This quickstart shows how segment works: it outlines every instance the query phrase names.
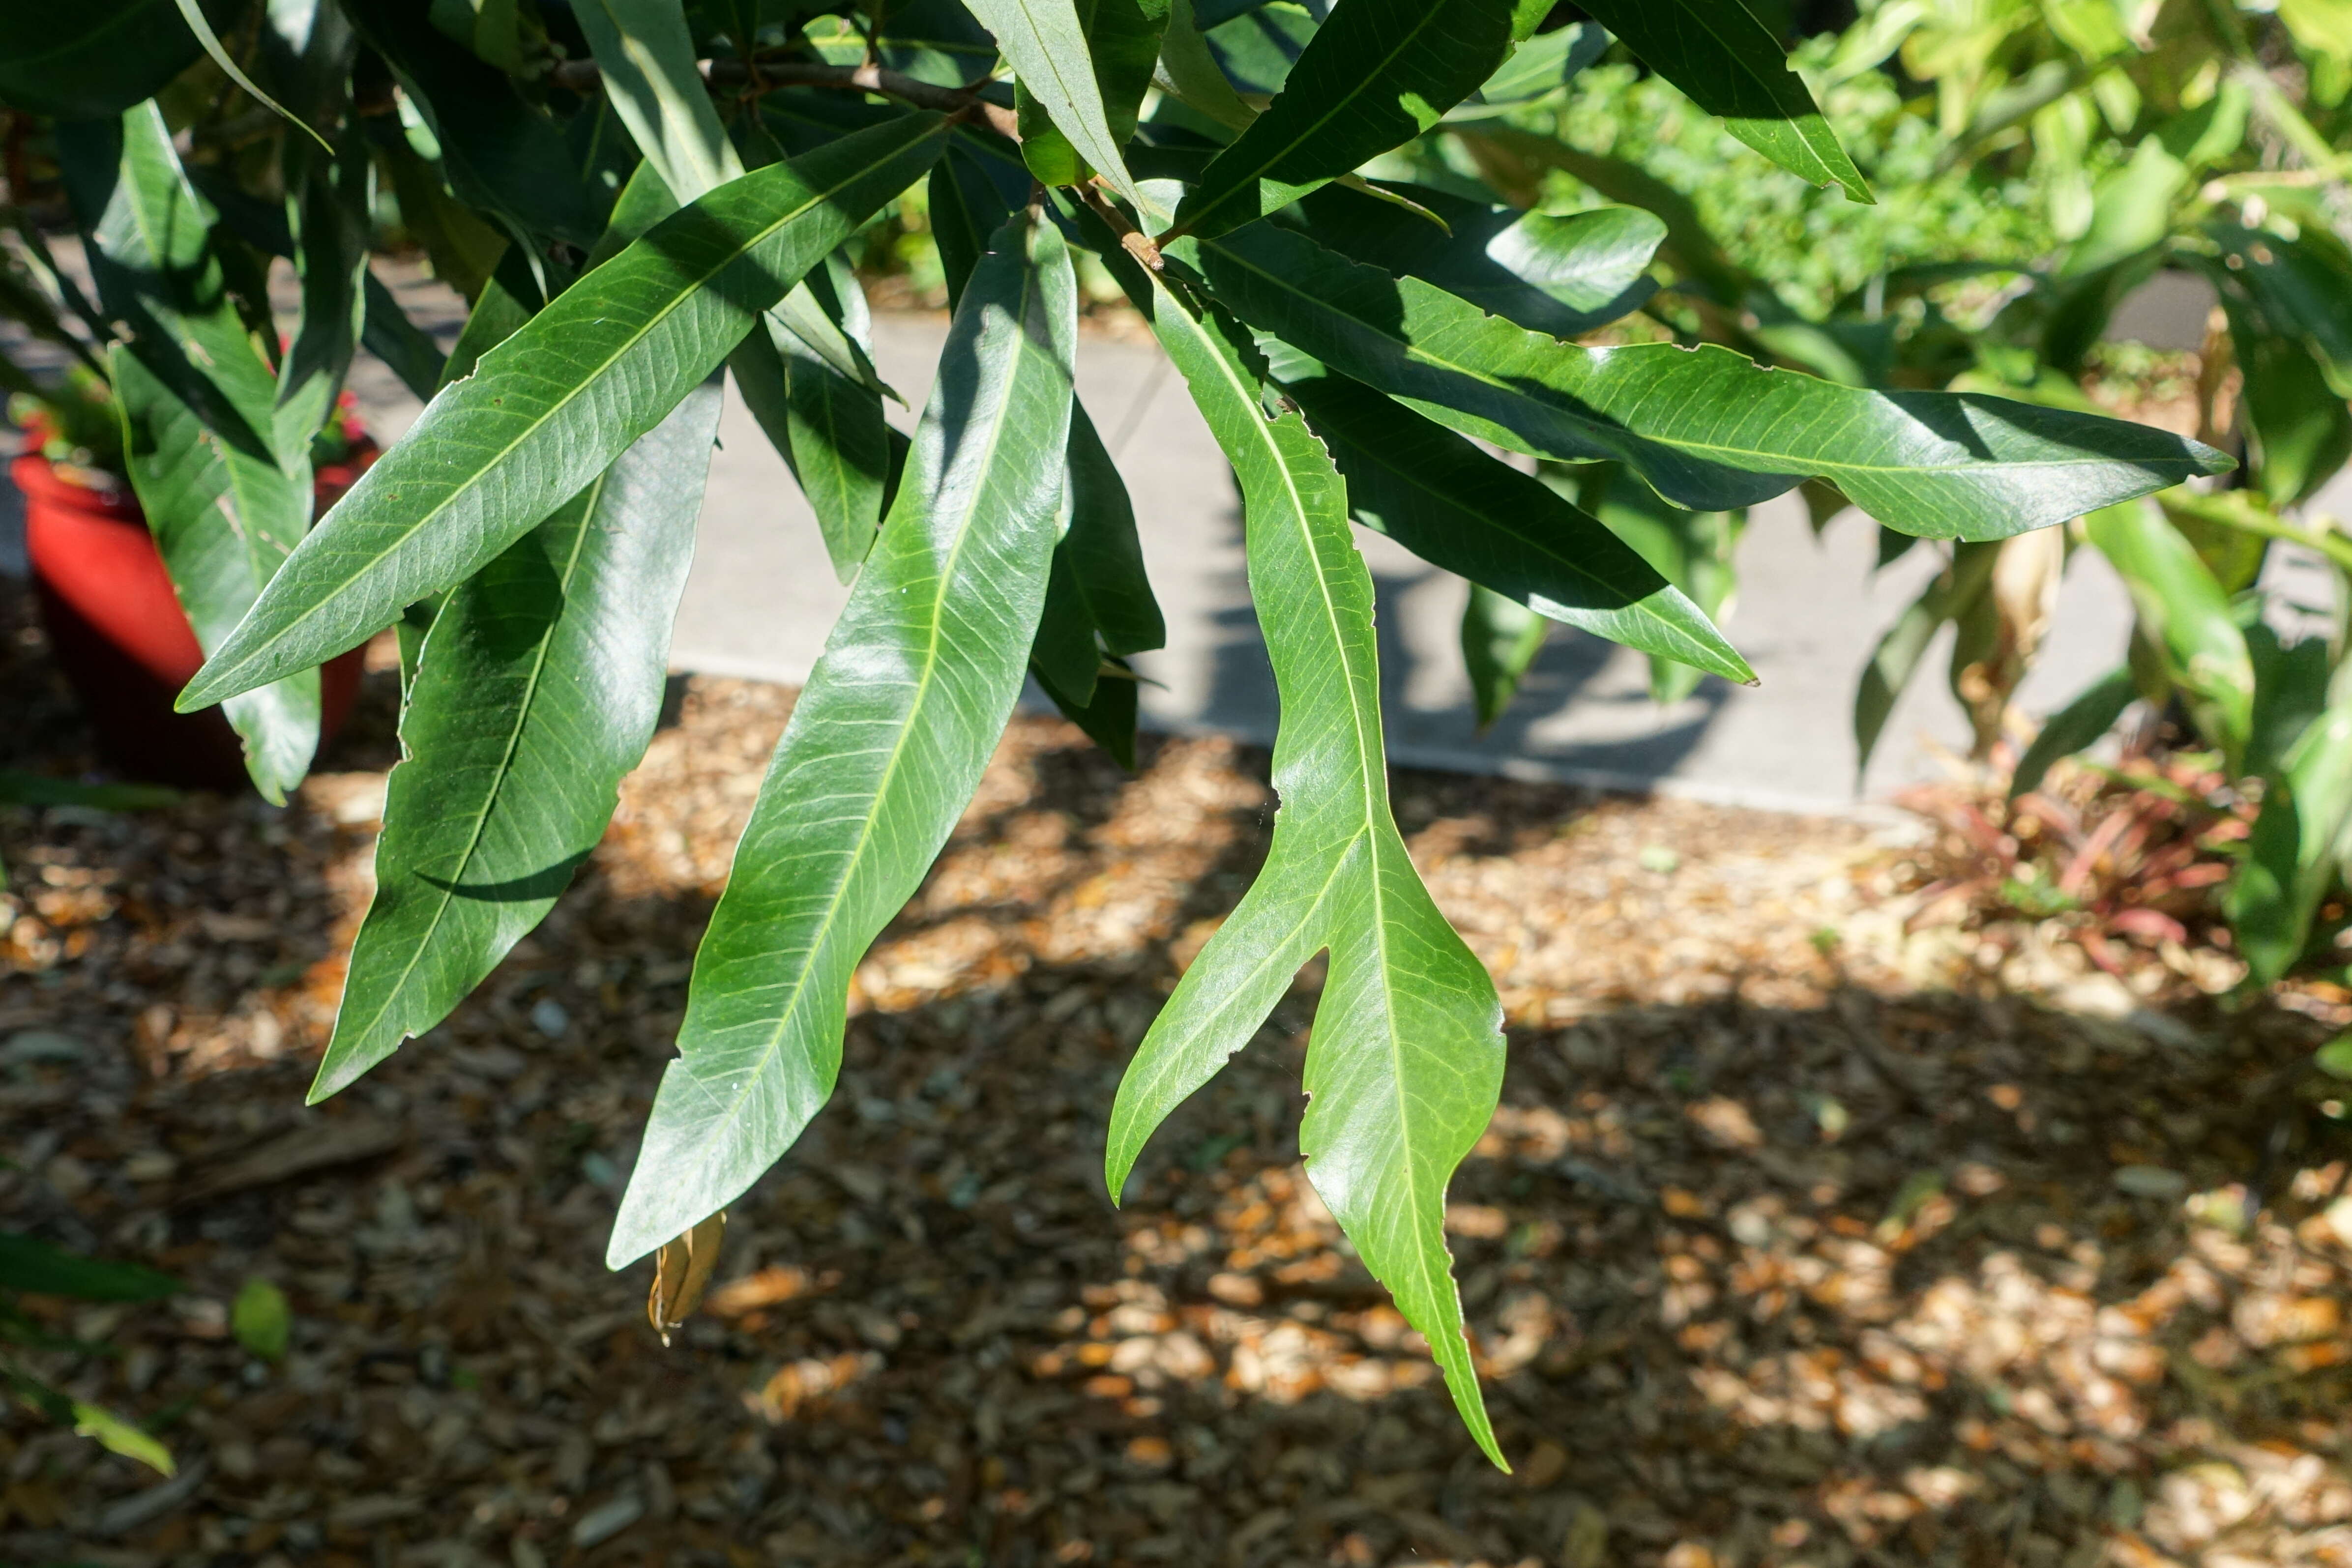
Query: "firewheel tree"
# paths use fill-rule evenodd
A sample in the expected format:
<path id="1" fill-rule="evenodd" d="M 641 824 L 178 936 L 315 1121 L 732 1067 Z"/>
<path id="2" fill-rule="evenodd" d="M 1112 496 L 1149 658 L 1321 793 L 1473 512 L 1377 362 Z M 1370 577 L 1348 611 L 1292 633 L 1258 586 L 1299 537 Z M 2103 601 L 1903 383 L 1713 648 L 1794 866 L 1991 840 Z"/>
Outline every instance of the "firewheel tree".
<path id="1" fill-rule="evenodd" d="M 1873 196 L 1768 26 L 1740 0 L 1589 1 L 1574 21 L 1540 0 L 528 0 L 499 5 L 365 0 L 90 0 L 16 10 L 0 35 L 0 93 L 16 142 L 53 162 L 97 295 L 57 265 L 15 190 L 2 308 L 102 376 L 121 421 L 123 461 L 208 657 L 180 705 L 226 707 L 262 791 L 282 797 L 315 749 L 321 662 L 396 628 L 403 703 L 375 883 L 313 1099 L 332 1095 L 446 1017 L 548 911 L 600 835 L 653 730 L 721 400 L 729 383 L 795 474 L 848 598 L 776 748 L 695 964 L 687 1011 L 609 1240 L 613 1267 L 660 1252 L 657 1317 L 672 1320 L 709 1273 L 717 1218 L 792 1146 L 836 1082 L 852 970 L 921 880 L 968 801 L 1027 680 L 1122 761 L 1135 747 L 1138 655 L 1162 642 L 1132 504 L 1072 380 L 1080 267 L 1123 288 L 1197 403 L 1238 481 L 1252 594 L 1280 692 L 1272 852 L 1141 1040 L 1109 1112 L 1105 1177 L 1116 1197 L 1160 1123 L 1251 1038 L 1309 959 L 1328 956 L 1304 1074 L 1306 1171 L 1366 1264 L 1426 1340 L 1470 1435 L 1496 1461 L 1443 1236 L 1444 1186 L 1496 1108 L 1505 1054 L 1496 990 L 1422 883 L 1387 799 L 1371 583 L 1350 526 L 1370 528 L 1473 583 L 1473 655 L 1550 620 L 1733 682 L 1754 675 L 1695 600 L 1545 475 L 1579 474 L 1668 519 L 1732 513 L 1801 485 L 1828 487 L 1899 533 L 1989 542 L 2225 469 L 2218 452 L 2158 431 L 1992 396 L 1844 385 L 1672 334 L 1655 313 L 1604 348 L 1578 341 L 1646 306 L 1666 221 L 1631 204 L 1555 216 L 1486 197 L 1460 128 L 1549 93 L 1612 47 L 1669 80 L 1764 159 L 1861 203 Z M 917 210 L 935 237 L 953 319 L 911 438 L 888 423 L 852 253 L 877 218 Z M 308 446 L 362 346 L 430 399 L 421 420 L 312 526 Z M 389 214 L 471 308 L 446 357 L 371 271 L 370 240 Z M 277 256 L 299 278 L 299 319 L 281 344 L 260 282 Z M 1406 148 L 1444 182 L 1385 180 Z"/>

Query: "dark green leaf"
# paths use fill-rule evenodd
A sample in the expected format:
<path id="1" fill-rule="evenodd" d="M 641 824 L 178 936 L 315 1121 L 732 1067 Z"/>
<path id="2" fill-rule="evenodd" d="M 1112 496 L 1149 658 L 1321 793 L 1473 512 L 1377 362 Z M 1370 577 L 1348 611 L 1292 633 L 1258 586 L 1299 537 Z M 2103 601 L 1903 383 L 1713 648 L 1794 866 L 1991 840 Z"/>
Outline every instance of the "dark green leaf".
<path id="1" fill-rule="evenodd" d="M 1107 656 L 1095 676 L 1090 699 L 1080 704 L 1064 694 L 1043 670 L 1032 666 L 1041 686 L 1060 712 L 1130 772 L 1136 768 L 1139 684 L 1126 661 Z"/>
<path id="2" fill-rule="evenodd" d="M 1214 235 L 1253 221 L 1422 133 L 1490 76 L 1511 48 L 1509 0 L 1340 0 L 1328 22 L 1315 32 L 1272 105 L 1210 163 L 1202 184 L 1179 206 L 1176 232 Z"/>
<path id="3" fill-rule="evenodd" d="M 362 272 L 362 344 L 394 373 L 405 387 L 420 400 L 429 400 L 439 387 L 446 360 L 433 339 L 412 322 L 393 294 L 370 269 Z"/>
<path id="4" fill-rule="evenodd" d="M 184 797 L 176 790 L 162 786 L 133 783 L 87 783 L 0 768 L 0 802 L 36 806 L 70 805 L 96 810 L 122 811 L 158 809 L 177 804 Z"/>
<path id="5" fill-rule="evenodd" d="M 1429 560 L 1547 618 L 1743 683 L 1754 683 L 1752 670 L 1691 600 L 1600 521 L 1580 510 L 1545 483 L 1491 458 L 1469 443 L 1355 382 L 1338 376 L 1308 377 L 1283 382 L 1329 448 L 1347 486 L 1355 517 Z"/>
<path id="6" fill-rule="evenodd" d="M 541 918 L 605 831 L 621 778 L 639 761 L 659 716 L 672 619 L 686 579 L 719 411 L 719 390 L 706 383 L 582 492 L 457 590 L 433 620 L 399 727 L 404 758 L 392 770 L 375 862 L 376 893 L 351 952 L 341 1009 L 310 1095 L 313 1103 L 342 1089 L 410 1038 L 435 1027 Z"/>
<path id="7" fill-rule="evenodd" d="M 337 399 L 365 327 L 368 244 L 373 193 L 373 172 L 362 140 L 349 132 L 333 156 L 307 156 L 299 197 L 289 204 L 295 217 L 293 242 L 301 303 L 297 328 L 280 369 L 277 399 L 291 437 L 299 433 L 304 440 L 322 427 Z"/>
<path id="8" fill-rule="evenodd" d="M 1731 133 L 1778 164 L 1815 185 L 1840 184 L 1854 202 L 1873 202 L 1868 187 L 1826 122 L 1803 81 L 1789 68 L 1774 33 L 1740 0 L 1596 0 L 1584 9 L 1630 50 L 1707 111 L 1721 118 Z"/>
<path id="9" fill-rule="evenodd" d="M 1815 476 L 1828 479 L 1885 525 L 1927 537 L 1998 538 L 2081 515 L 2098 507 L 2232 465 L 2213 449 L 2148 427 L 1973 394 L 1871 392 L 1760 366 L 1726 349 L 1658 344 L 1586 350 L 1514 327 L 1425 282 L 1359 265 L 1275 225 L 1260 225 L 1194 245 L 1216 297 L 1254 326 L 1464 433 L 1517 451 L 1560 460 L 1623 459 L 1673 503 L 1704 512 L 1750 506 Z"/>
<path id="10" fill-rule="evenodd" d="M 1009 225 L 966 287 L 898 499 L 801 695 L 737 851 L 734 871 L 698 953 L 678 1058 L 666 1071 L 607 1253 L 617 1268 L 731 1203 L 790 1145 L 829 1093 L 838 1070 L 850 974 L 869 943 L 914 891 L 970 798 L 1016 698 L 1043 600 L 1063 483 L 1076 315 L 1076 283 L 1057 230 Z"/>
<path id="11" fill-rule="evenodd" d="M 1955 547 L 1953 559 L 1881 638 L 1863 673 L 1856 693 L 1853 719 L 1857 778 L 1864 771 L 1891 711 L 1925 656 L 1928 644 L 1941 626 L 1965 613 L 1986 591 L 1999 550 L 1989 543 L 1963 543 Z"/>
<path id="12" fill-rule="evenodd" d="M 1646 485 L 1613 464 L 1586 469 L 1582 497 L 1595 517 L 1688 600 L 1691 616 L 1720 644 L 1705 661 L 1649 647 L 1652 699 L 1664 706 L 1681 701 L 1695 690 L 1703 673 L 1716 673 L 1756 682 L 1735 653 L 1733 669 L 1723 669 L 1719 653 L 1727 650 L 1713 622 L 1727 612 L 1737 583 L 1734 557 L 1746 523 L 1744 512 L 1696 512 L 1667 505 Z"/>
<path id="13" fill-rule="evenodd" d="M 1480 1397 L 1444 1237 L 1444 1186 L 1494 1114 L 1504 1067 L 1500 1007 L 1486 972 L 1444 919 L 1414 870 L 1388 805 L 1370 578 L 1349 532 L 1346 489 L 1325 450 L 1295 412 L 1268 422 L 1237 330 L 1195 317 L 1156 276 L 1144 298 L 1160 340 L 1186 380 L 1242 486 L 1251 587 L 1283 702 L 1273 777 L 1282 802 L 1267 862 L 1249 891 L 1194 960 L 1130 1062 L 1114 1105 L 1105 1161 L 1108 1189 L 1118 1195 L 1152 1130 L 1253 1037 L 1307 958 L 1328 948 L 1330 961 L 1304 1070 L 1308 1105 L 1300 1137 L 1310 1179 L 1369 1268 L 1427 1340 L 1465 1426 L 1496 1464 L 1503 1462 Z"/>
<path id="14" fill-rule="evenodd" d="M 936 157 L 945 120 L 926 113 L 857 133 L 791 162 L 753 172 L 687 206 L 561 297 L 433 402 L 410 434 L 377 463 L 295 553 L 227 644 L 215 654 L 181 701 L 198 706 L 328 658 L 395 619 L 404 606 L 468 577 L 594 477 L 717 366 L 780 295 Z"/>
<path id="15" fill-rule="evenodd" d="M 1096 71 L 1090 67 L 1086 28 L 1076 0 L 967 0 L 970 8 L 991 31 L 1023 87 L 1045 107 L 1053 123 L 1077 153 L 1123 195 L 1141 208 L 1150 207 L 1137 189 L 1120 153 L 1126 137 L 1115 135 Z"/>
<path id="16" fill-rule="evenodd" d="M 2107 733 L 2137 695 L 2136 680 L 2128 667 L 2119 668 L 2098 679 L 2046 720 L 2013 771 L 2010 792 L 2012 798 L 2036 789 L 2053 764 L 2093 745 Z"/>
<path id="17" fill-rule="evenodd" d="M 1482 731 L 1500 719 L 1547 637 L 1549 622 L 1525 605 L 1473 582 L 1464 612 L 1459 638 Z"/>
<path id="18" fill-rule="evenodd" d="M 138 1265 L 86 1258 L 29 1236 L 0 1231 L 0 1290 L 100 1301 L 144 1301 L 172 1296 L 182 1288 L 172 1277 Z"/>
<path id="19" fill-rule="evenodd" d="M 2283 768 L 2268 778 L 2245 861 L 2225 896 L 2225 905 L 2252 985 L 2267 985 L 2284 977 L 2306 949 L 2317 908 L 2340 874 L 2346 830 L 2352 825 L 2352 672 L 2347 663 L 2332 684 L 2326 711 L 2310 724 L 2284 758 Z"/>
<path id="20" fill-rule="evenodd" d="M 1135 131 L 1139 107 L 1151 83 L 1163 28 L 1168 22 L 1170 0 L 1073 0 L 1093 69 L 1111 144 L 1123 147 Z M 1037 178 L 1048 184 L 1072 185 L 1082 182 L 1087 172 L 1076 149 L 1053 124 L 1045 105 L 1023 87 L 1018 97 L 1022 158 Z"/>
<path id="21" fill-rule="evenodd" d="M 1076 588 L 1107 650 L 1116 656 L 1160 649 L 1165 643 L 1165 624 L 1146 572 L 1134 511 L 1121 476 L 1083 407 L 1073 409 L 1068 456 L 1071 521 L 1056 554 L 1068 561 Z"/>
<path id="22" fill-rule="evenodd" d="M 24 110 L 69 120 L 110 119 L 155 94 L 199 57 L 200 44 L 179 16 L 175 0 L 85 0 L 71 5 L 32 2 L 9 6 L 0 35 L 0 101 Z M 207 8 L 223 20 L 234 14 L 234 6 L 221 0 Z"/>

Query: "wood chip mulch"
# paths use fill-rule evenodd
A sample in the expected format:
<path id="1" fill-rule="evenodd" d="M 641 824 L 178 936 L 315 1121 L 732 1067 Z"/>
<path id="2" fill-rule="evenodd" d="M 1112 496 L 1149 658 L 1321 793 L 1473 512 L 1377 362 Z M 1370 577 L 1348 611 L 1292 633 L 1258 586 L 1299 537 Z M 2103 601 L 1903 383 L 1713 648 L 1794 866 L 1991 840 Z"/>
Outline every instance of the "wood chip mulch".
<path id="1" fill-rule="evenodd" d="M 15 1412 L 0 1428 L 0 1562 L 267 1568 L 541 1568 L 542 1564 L 1749 1564 L 2352 1563 L 2345 1110 L 2305 1063 L 2324 1026 L 2289 1012 L 2152 1007 L 2137 993 L 2084 1011 L 1999 990 L 1960 956 L 1924 971 L 1890 904 L 1885 851 L 1857 826 L 1439 775 L 1400 774 L 1399 813 L 1440 899 L 1499 977 L 1512 1027 L 1504 1110 L 1455 1182 L 1448 1221 L 1492 1410 L 1517 1474 L 1491 1470 L 1461 1433 L 1424 1354 L 1314 1200 L 1295 1153 L 1312 970 L 1253 1046 L 1156 1139 L 1122 1210 L 1100 1190 L 1101 1128 L 1121 1066 L 1165 992 L 1263 857 L 1271 812 L 1264 755 L 1215 740 L 1154 740 L 1130 779 L 1056 720 L 1021 717 L 927 886 L 861 967 L 840 1091 L 795 1151 L 734 1210 L 713 1295 L 665 1352 L 643 1316 L 648 1270 L 603 1270 L 604 1236 L 685 998 L 690 960 L 790 694 L 742 682 L 688 682 L 602 849 L 560 908 L 449 1022 L 325 1107 L 300 1105 L 366 888 L 388 743 L 379 705 L 289 810 L 207 798 L 149 815 L 0 810 L 11 883 L 0 916 L 0 1225 L 171 1270 L 187 1293 L 151 1307 L 26 1303 L 50 1327 L 109 1349 L 41 1356 L 43 1370 L 154 1428 L 182 1466 L 171 1481 Z M 26 719 L 0 765 L 79 768 L 74 727 L 21 615 L 0 654 L 0 699 Z M 272 1365 L 238 1348 L 227 1304 L 256 1276 L 291 1298 L 291 1351 Z"/>

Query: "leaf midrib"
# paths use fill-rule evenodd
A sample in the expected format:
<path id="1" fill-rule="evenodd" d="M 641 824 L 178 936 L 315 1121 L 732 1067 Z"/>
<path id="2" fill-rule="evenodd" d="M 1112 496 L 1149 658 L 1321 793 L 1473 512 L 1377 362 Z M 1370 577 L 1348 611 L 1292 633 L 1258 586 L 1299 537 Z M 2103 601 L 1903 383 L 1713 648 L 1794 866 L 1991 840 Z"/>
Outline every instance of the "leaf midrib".
<path id="1" fill-rule="evenodd" d="M 456 898 L 456 892 L 479 849 L 488 821 L 512 774 L 514 759 L 543 683 L 548 657 L 561 623 L 562 607 L 541 635 L 490 787 L 474 815 L 465 847 L 438 894 L 429 924 L 413 945 L 408 960 L 375 1012 L 367 1019 L 362 1038 L 373 1033 L 404 992 Z M 558 582 L 568 605 L 569 591 L 583 557 L 607 477 L 601 476 L 591 486 L 582 520 Z"/>
<path id="2" fill-rule="evenodd" d="M 1787 474 L 1799 470 L 1816 475 L 1844 474 L 1894 477 L 1927 474 L 2078 468 L 2088 463 L 2120 463 L 2145 468 L 2176 461 L 2161 457 L 2105 457 L 2090 455 L 2041 459 L 2002 459 L 1998 462 L 1916 464 L 1908 465 L 1868 465 L 1821 457 L 1794 458 L 1790 455 L 1637 431 L 1621 423 L 1605 427 L 1651 444 L 1692 455 L 1720 454 L 1771 465 L 1744 471 Z M 1339 315 L 1343 321 L 1395 345 L 1406 357 L 1435 370 L 1458 375 L 1538 407 L 1550 406 L 1489 374 L 1433 354 L 1415 342 L 1354 316 L 1342 313 L 1212 239 L 1198 242 L 1217 248 L 1222 257 L 1259 276 L 1322 313 Z M 1482 319 L 1496 321 L 1528 338 L 1543 336 L 1481 312 Z M 1444 295 L 1447 292 L 1408 277 L 1394 279 L 1401 287 L 1415 284 Z M 1839 394 L 1856 395 L 1857 391 L 1823 381 L 1822 385 Z M 1555 348 L 1587 354 L 1592 351 L 1554 340 Z M 1857 395 L 1875 399 L 1878 394 L 1864 391 Z M 1802 372 L 1759 371 L 1798 376 Z"/>
<path id="3" fill-rule="evenodd" d="M 401 540 L 413 538 L 481 485 L 483 478 L 545 429 L 562 412 L 594 388 L 620 360 L 646 340 L 655 329 L 704 293 L 710 281 L 782 229 L 841 190 L 907 151 L 911 142 L 894 147 L 810 198 L 738 245 L 646 319 L 587 374 L 579 378 L 553 402 L 487 460 L 474 465 L 469 477 L 457 485 L 397 536 Z M 263 649 L 282 643 L 296 631 L 328 608 L 341 593 L 381 564 L 391 550 L 377 549 L 359 567 L 321 593 L 238 664 L 240 670 L 259 658 Z M 482 356 L 486 361 L 508 345 L 502 344 Z"/>
<path id="4" fill-rule="evenodd" d="M 1201 221 L 1237 199 L 1270 169 L 1320 131 L 1344 109 L 1353 104 L 1376 84 L 1424 31 L 1436 24 L 1441 10 L 1433 5 L 1426 9 L 1408 35 L 1379 60 L 1377 67 L 1291 140 L 1257 164 L 1258 172 L 1247 176 L 1202 208 L 1201 215 L 1184 225 L 1186 232 L 1198 227 Z M 1240 141 L 1219 160 L 1241 149 Z M 1213 172 L 1213 167 L 1203 172 L 1204 179 Z"/>
<path id="5" fill-rule="evenodd" d="M 768 1073 L 810 991 L 821 951 L 826 946 L 882 812 L 879 804 L 889 793 L 915 728 L 914 719 L 927 706 L 938 670 L 943 606 L 971 530 L 969 511 L 937 579 L 920 678 L 874 793 L 878 807 L 866 813 L 833 889 L 821 923 L 805 946 L 810 956 L 793 983 L 768 1041 L 759 1048 L 759 1061 L 742 1072 L 726 1105 L 698 1141 L 708 1145 L 740 1119 L 752 1087 Z M 1034 350 L 1026 325 L 1037 278 L 1034 269 L 1024 267 L 1018 310 L 1013 313 L 1020 352 L 1006 381 L 1007 392 L 991 423 L 982 472 L 992 467 L 1005 430 L 1011 402 L 1010 387 L 1020 377 L 1019 364 Z M 985 486 L 973 489 L 971 509 L 981 506 Z"/>

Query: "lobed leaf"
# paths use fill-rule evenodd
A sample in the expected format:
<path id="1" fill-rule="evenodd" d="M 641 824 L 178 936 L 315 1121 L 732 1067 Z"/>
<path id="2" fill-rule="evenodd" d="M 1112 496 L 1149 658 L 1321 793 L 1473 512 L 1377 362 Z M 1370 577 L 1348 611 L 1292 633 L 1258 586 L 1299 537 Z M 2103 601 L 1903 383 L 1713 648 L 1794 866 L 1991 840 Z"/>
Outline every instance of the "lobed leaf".
<path id="1" fill-rule="evenodd" d="M 1304 1071 L 1309 1103 L 1300 1139 L 1310 1178 L 1367 1265 L 1428 1341 L 1465 1423 L 1489 1457 L 1503 1463 L 1480 1397 L 1444 1237 L 1444 1186 L 1494 1113 L 1504 1061 L 1500 1007 L 1486 972 L 1446 923 L 1414 871 L 1388 807 L 1370 578 L 1349 535 L 1347 490 L 1326 451 L 1296 412 L 1269 421 L 1259 409 L 1257 380 L 1230 332 L 1194 315 L 1155 277 L 1146 297 L 1157 335 L 1190 386 L 1241 484 L 1251 584 L 1282 698 L 1273 777 L 1282 801 L 1267 862 L 1236 909 L 1201 951 L 1130 1061 L 1113 1108 L 1106 1154 L 1106 1182 L 1118 1195 L 1152 1130 L 1255 1034 L 1306 960 L 1328 947 L 1331 962 Z"/>
<path id="2" fill-rule="evenodd" d="M 1253 326 L 1466 434 L 1531 455 L 1567 461 L 1624 460 L 1672 503 L 1706 512 L 1750 506 L 1814 477 L 1827 479 L 1885 525 L 1929 538 L 1994 538 L 2069 518 L 2201 473 L 2225 472 L 2231 460 L 2206 445 L 2145 426 L 1971 393 L 1889 392 L 1846 387 L 1791 371 L 1766 369 L 1727 349 L 1662 344 L 1582 350 L 1518 328 L 1425 282 L 1360 265 L 1275 225 L 1260 225 L 1213 240 L 1182 242 L 1171 254 L 1195 256 L 1219 299 Z"/>
<path id="3" fill-rule="evenodd" d="M 937 157 L 944 120 L 919 113 L 845 138 L 794 161 L 755 172 L 686 206 L 563 294 L 434 400 L 407 436 L 373 467 L 294 553 L 243 622 L 180 697 L 183 708 L 201 706 L 330 657 L 394 621 L 404 606 L 467 578 L 584 486 L 663 417 L 738 344 L 764 309 Z"/>
<path id="4" fill-rule="evenodd" d="M 660 713 L 671 627 L 689 562 L 719 406 L 718 387 L 705 383 L 579 494 L 457 590 L 434 617 L 400 722 L 404 758 L 392 771 L 375 862 L 376 892 L 351 952 L 341 1007 L 310 1095 L 312 1103 L 341 1090 L 409 1039 L 435 1027 L 544 915 L 604 833 L 624 777 L 641 758 Z"/>
<path id="5" fill-rule="evenodd" d="M 1488 78 L 1511 50 L 1512 7 L 1508 0 L 1342 0 L 1307 43 L 1272 104 L 1210 162 L 1201 185 L 1185 198 L 1176 214 L 1176 234 L 1217 235 L 1270 214 L 1425 131 Z"/>
<path id="6" fill-rule="evenodd" d="M 958 308 L 897 501 L 793 713 L 738 849 L 734 871 L 699 949 L 677 1061 L 666 1071 L 607 1253 L 618 1269 L 731 1202 L 784 1152 L 829 1093 L 838 1070 L 850 974 L 873 938 L 912 894 L 971 797 L 1015 699 L 1043 600 L 1063 481 L 1076 324 L 1076 286 L 1066 250 L 1053 227 L 1009 225 L 975 270 Z"/>

